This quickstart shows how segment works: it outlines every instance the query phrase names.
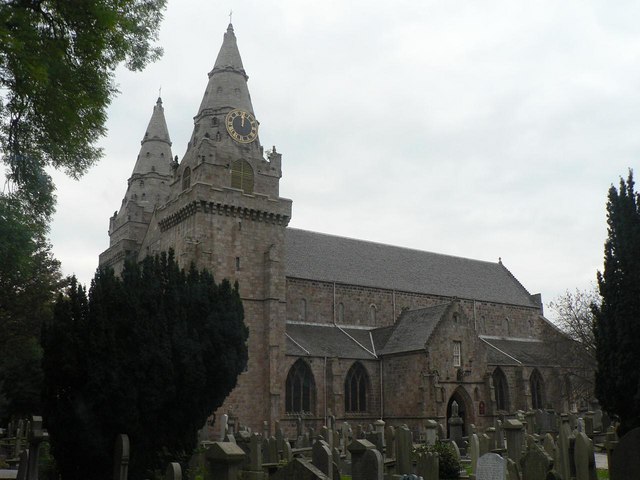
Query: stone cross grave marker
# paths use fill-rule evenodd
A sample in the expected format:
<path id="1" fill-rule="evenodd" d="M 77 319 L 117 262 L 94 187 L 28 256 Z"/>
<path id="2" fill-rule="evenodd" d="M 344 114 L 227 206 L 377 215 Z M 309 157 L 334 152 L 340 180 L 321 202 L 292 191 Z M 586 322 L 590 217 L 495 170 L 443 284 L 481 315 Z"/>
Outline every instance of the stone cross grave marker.
<path id="1" fill-rule="evenodd" d="M 479 458 L 477 466 L 476 476 L 476 480 L 506 480 L 506 460 L 500 455 L 493 453 L 488 453 Z"/>

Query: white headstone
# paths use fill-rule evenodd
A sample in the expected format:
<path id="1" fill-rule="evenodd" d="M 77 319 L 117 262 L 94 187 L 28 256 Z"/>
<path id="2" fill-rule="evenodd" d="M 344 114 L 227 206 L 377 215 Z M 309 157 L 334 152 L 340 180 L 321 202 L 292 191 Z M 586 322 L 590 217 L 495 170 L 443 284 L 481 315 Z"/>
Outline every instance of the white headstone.
<path id="1" fill-rule="evenodd" d="M 479 458 L 477 465 L 476 476 L 476 480 L 506 480 L 506 460 L 500 455 L 493 453 L 487 453 Z"/>

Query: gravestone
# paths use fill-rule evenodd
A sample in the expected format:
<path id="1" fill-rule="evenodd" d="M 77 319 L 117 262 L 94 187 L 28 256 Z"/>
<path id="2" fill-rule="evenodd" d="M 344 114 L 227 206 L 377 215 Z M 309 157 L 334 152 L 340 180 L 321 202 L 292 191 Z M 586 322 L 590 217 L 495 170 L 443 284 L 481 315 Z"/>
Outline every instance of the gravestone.
<path id="1" fill-rule="evenodd" d="M 347 448 L 350 442 L 349 443 L 350 428 L 349 423 L 345 422 L 343 422 L 341 426 L 341 450 L 343 454 L 347 454 Z"/>
<path id="2" fill-rule="evenodd" d="M 521 456 L 524 438 L 523 424 L 519 420 L 509 419 L 505 421 L 504 425 L 507 447 L 507 456 L 517 462 L 518 462 Z"/>
<path id="3" fill-rule="evenodd" d="M 363 478 L 367 480 L 383 480 L 384 476 L 384 464 L 382 455 L 377 449 L 367 449 L 363 456 Z"/>
<path id="4" fill-rule="evenodd" d="M 495 427 L 496 431 L 495 436 L 496 445 L 495 448 L 499 450 L 504 450 L 505 447 L 504 438 L 503 424 L 501 420 L 497 420 L 495 423 Z"/>
<path id="5" fill-rule="evenodd" d="M 487 435 L 488 439 L 488 449 L 486 453 L 489 451 L 492 451 L 496 449 L 496 431 L 495 427 L 490 427 L 486 429 L 485 434 Z"/>
<path id="6" fill-rule="evenodd" d="M 532 442 L 530 442 L 526 452 L 521 461 L 522 469 L 522 476 L 523 480 L 535 480 L 544 479 L 549 471 L 553 468 L 553 459 L 544 449 Z"/>
<path id="7" fill-rule="evenodd" d="M 526 430 L 527 434 L 532 435 L 539 432 L 536 431 L 535 416 L 535 412 L 533 411 L 528 411 L 525 413 L 526 425 Z"/>
<path id="8" fill-rule="evenodd" d="M 412 433 L 405 425 L 395 430 L 396 450 L 396 473 L 401 475 L 404 474 L 412 474 L 412 464 L 411 459 L 413 447 L 412 437 Z"/>
<path id="9" fill-rule="evenodd" d="M 557 470 L 562 477 L 569 479 L 571 470 L 570 453 L 569 454 L 571 432 L 567 417 L 563 415 L 559 433 L 558 448 L 558 455 L 557 459 L 558 463 Z"/>
<path id="10" fill-rule="evenodd" d="M 165 471 L 164 480 L 182 480 L 182 470 L 180 464 L 175 462 L 170 462 Z"/>
<path id="11" fill-rule="evenodd" d="M 49 439 L 47 431 L 42 428 L 42 416 L 32 416 L 31 427 L 29 434 L 29 454 L 28 465 L 27 480 L 38 480 L 38 467 L 41 443 Z"/>
<path id="12" fill-rule="evenodd" d="M 545 450 L 547 454 L 553 458 L 555 453 L 556 445 L 552 435 L 550 433 L 546 433 L 544 437 L 543 444 Z"/>
<path id="13" fill-rule="evenodd" d="M 245 458 L 245 452 L 236 443 L 228 442 L 211 442 L 205 452 L 205 456 L 210 474 L 209 478 L 217 480 L 237 480 L 240 472 L 241 466 Z"/>
<path id="14" fill-rule="evenodd" d="M 612 453 L 609 465 L 610 480 L 640 479 L 640 426 L 628 432 L 619 439 L 615 448 Z"/>
<path id="15" fill-rule="evenodd" d="M 128 476 L 128 468 L 130 452 L 129 436 L 125 434 L 121 434 L 116 437 L 114 452 L 114 480 L 127 480 Z"/>
<path id="16" fill-rule="evenodd" d="M 603 414 L 602 410 L 599 409 L 594 411 L 593 420 L 593 426 L 594 432 L 602 432 L 607 430 L 603 430 Z"/>
<path id="17" fill-rule="evenodd" d="M 249 471 L 262 472 L 263 455 L 262 444 L 262 439 L 261 435 L 256 433 L 256 434 L 251 435 L 250 440 Z"/>
<path id="18" fill-rule="evenodd" d="M 450 439 L 456 443 L 459 448 L 464 446 L 463 443 L 463 428 L 464 422 L 462 418 L 458 416 L 459 407 L 456 401 L 454 400 L 451 405 L 451 416 L 448 420 Z"/>
<path id="19" fill-rule="evenodd" d="M 476 480 L 506 480 L 507 471 L 506 470 L 506 460 L 500 455 L 491 452 L 481 456 L 478 460 L 476 474 Z"/>
<path id="20" fill-rule="evenodd" d="M 474 474 L 477 470 L 477 466 L 478 460 L 480 456 L 480 442 L 477 434 L 473 433 L 469 438 L 469 443 L 468 447 L 469 451 L 469 455 L 471 460 L 471 470 Z"/>
<path id="21" fill-rule="evenodd" d="M 417 475 L 425 480 L 435 480 L 439 478 L 439 457 L 438 453 L 434 452 L 426 452 L 419 455 L 417 459 L 416 468 Z"/>
<path id="22" fill-rule="evenodd" d="M 393 426 L 390 425 L 385 428 L 385 443 L 386 447 L 385 452 L 385 458 L 388 459 L 395 458 L 395 430 Z"/>
<path id="23" fill-rule="evenodd" d="M 348 449 L 351 455 L 352 460 L 351 475 L 353 480 L 368 480 L 365 476 L 365 454 L 367 450 L 375 449 L 375 446 L 369 441 L 360 439 L 356 439 L 349 445 Z"/>
<path id="24" fill-rule="evenodd" d="M 228 416 L 227 414 L 223 414 L 222 416 L 221 414 L 220 433 L 219 440 L 224 442 L 227 433 L 228 425 Z"/>
<path id="25" fill-rule="evenodd" d="M 593 443 L 585 433 L 578 433 L 575 438 L 574 461 L 576 469 L 576 480 L 597 480 Z"/>
<path id="26" fill-rule="evenodd" d="M 535 432 L 539 434 L 543 434 L 548 432 L 547 423 L 547 415 L 542 409 L 538 409 L 533 412 L 534 414 Z"/>
<path id="27" fill-rule="evenodd" d="M 16 478 L 18 480 L 27 480 L 28 471 L 29 467 L 29 449 L 25 449 L 20 452 L 19 457 L 19 463 L 18 470 Z"/>
<path id="28" fill-rule="evenodd" d="M 519 464 L 515 462 L 512 459 L 508 458 L 506 459 L 507 479 L 512 480 L 519 480 L 522 478 L 520 472 Z"/>
<path id="29" fill-rule="evenodd" d="M 479 444 L 479 453 L 478 457 L 479 457 L 491 451 L 490 444 L 490 439 L 489 435 L 485 434 L 481 434 L 478 436 Z"/>
<path id="30" fill-rule="evenodd" d="M 312 447 L 312 464 L 326 475 L 329 480 L 331 480 L 333 475 L 333 458 L 331 450 L 328 443 L 323 440 L 317 440 Z"/>
<path id="31" fill-rule="evenodd" d="M 425 443 L 428 445 L 435 445 L 438 432 L 438 423 L 434 420 L 430 419 L 425 422 Z"/>
<path id="32" fill-rule="evenodd" d="M 590 411 L 585 412 L 584 420 L 585 432 L 589 437 L 593 437 L 594 431 L 594 412 Z"/>

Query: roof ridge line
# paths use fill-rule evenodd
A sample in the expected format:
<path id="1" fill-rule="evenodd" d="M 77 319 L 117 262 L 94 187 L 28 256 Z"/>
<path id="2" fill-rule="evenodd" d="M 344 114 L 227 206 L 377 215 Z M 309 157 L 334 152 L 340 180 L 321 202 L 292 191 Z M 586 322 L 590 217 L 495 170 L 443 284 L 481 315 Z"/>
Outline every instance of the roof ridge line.
<path id="1" fill-rule="evenodd" d="M 493 265 L 497 265 L 500 263 L 487 260 L 482 260 L 456 255 L 435 252 L 430 250 L 422 250 L 418 248 L 401 246 L 393 244 L 345 236 L 328 233 L 309 230 L 300 228 L 290 227 L 289 230 L 295 230 L 323 236 L 337 238 L 376 245 L 423 253 L 427 253 L 443 257 L 455 258 L 469 261 L 485 263 Z"/>

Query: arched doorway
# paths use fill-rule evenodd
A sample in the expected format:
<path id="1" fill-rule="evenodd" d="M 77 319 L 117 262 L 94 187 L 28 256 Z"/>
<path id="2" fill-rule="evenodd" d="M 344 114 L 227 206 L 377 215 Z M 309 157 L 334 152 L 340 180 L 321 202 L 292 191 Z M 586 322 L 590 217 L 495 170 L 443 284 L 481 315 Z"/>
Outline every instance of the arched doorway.
<path id="1" fill-rule="evenodd" d="M 448 438 L 451 438 L 451 433 L 449 429 L 449 424 L 448 419 L 451 418 L 452 412 L 452 407 L 454 400 L 458 406 L 458 415 L 462 420 L 462 435 L 467 437 L 467 429 L 469 424 L 474 422 L 473 402 L 467 391 L 460 385 L 453 393 L 449 399 L 447 405 L 446 418 L 447 416 L 447 434 Z"/>

